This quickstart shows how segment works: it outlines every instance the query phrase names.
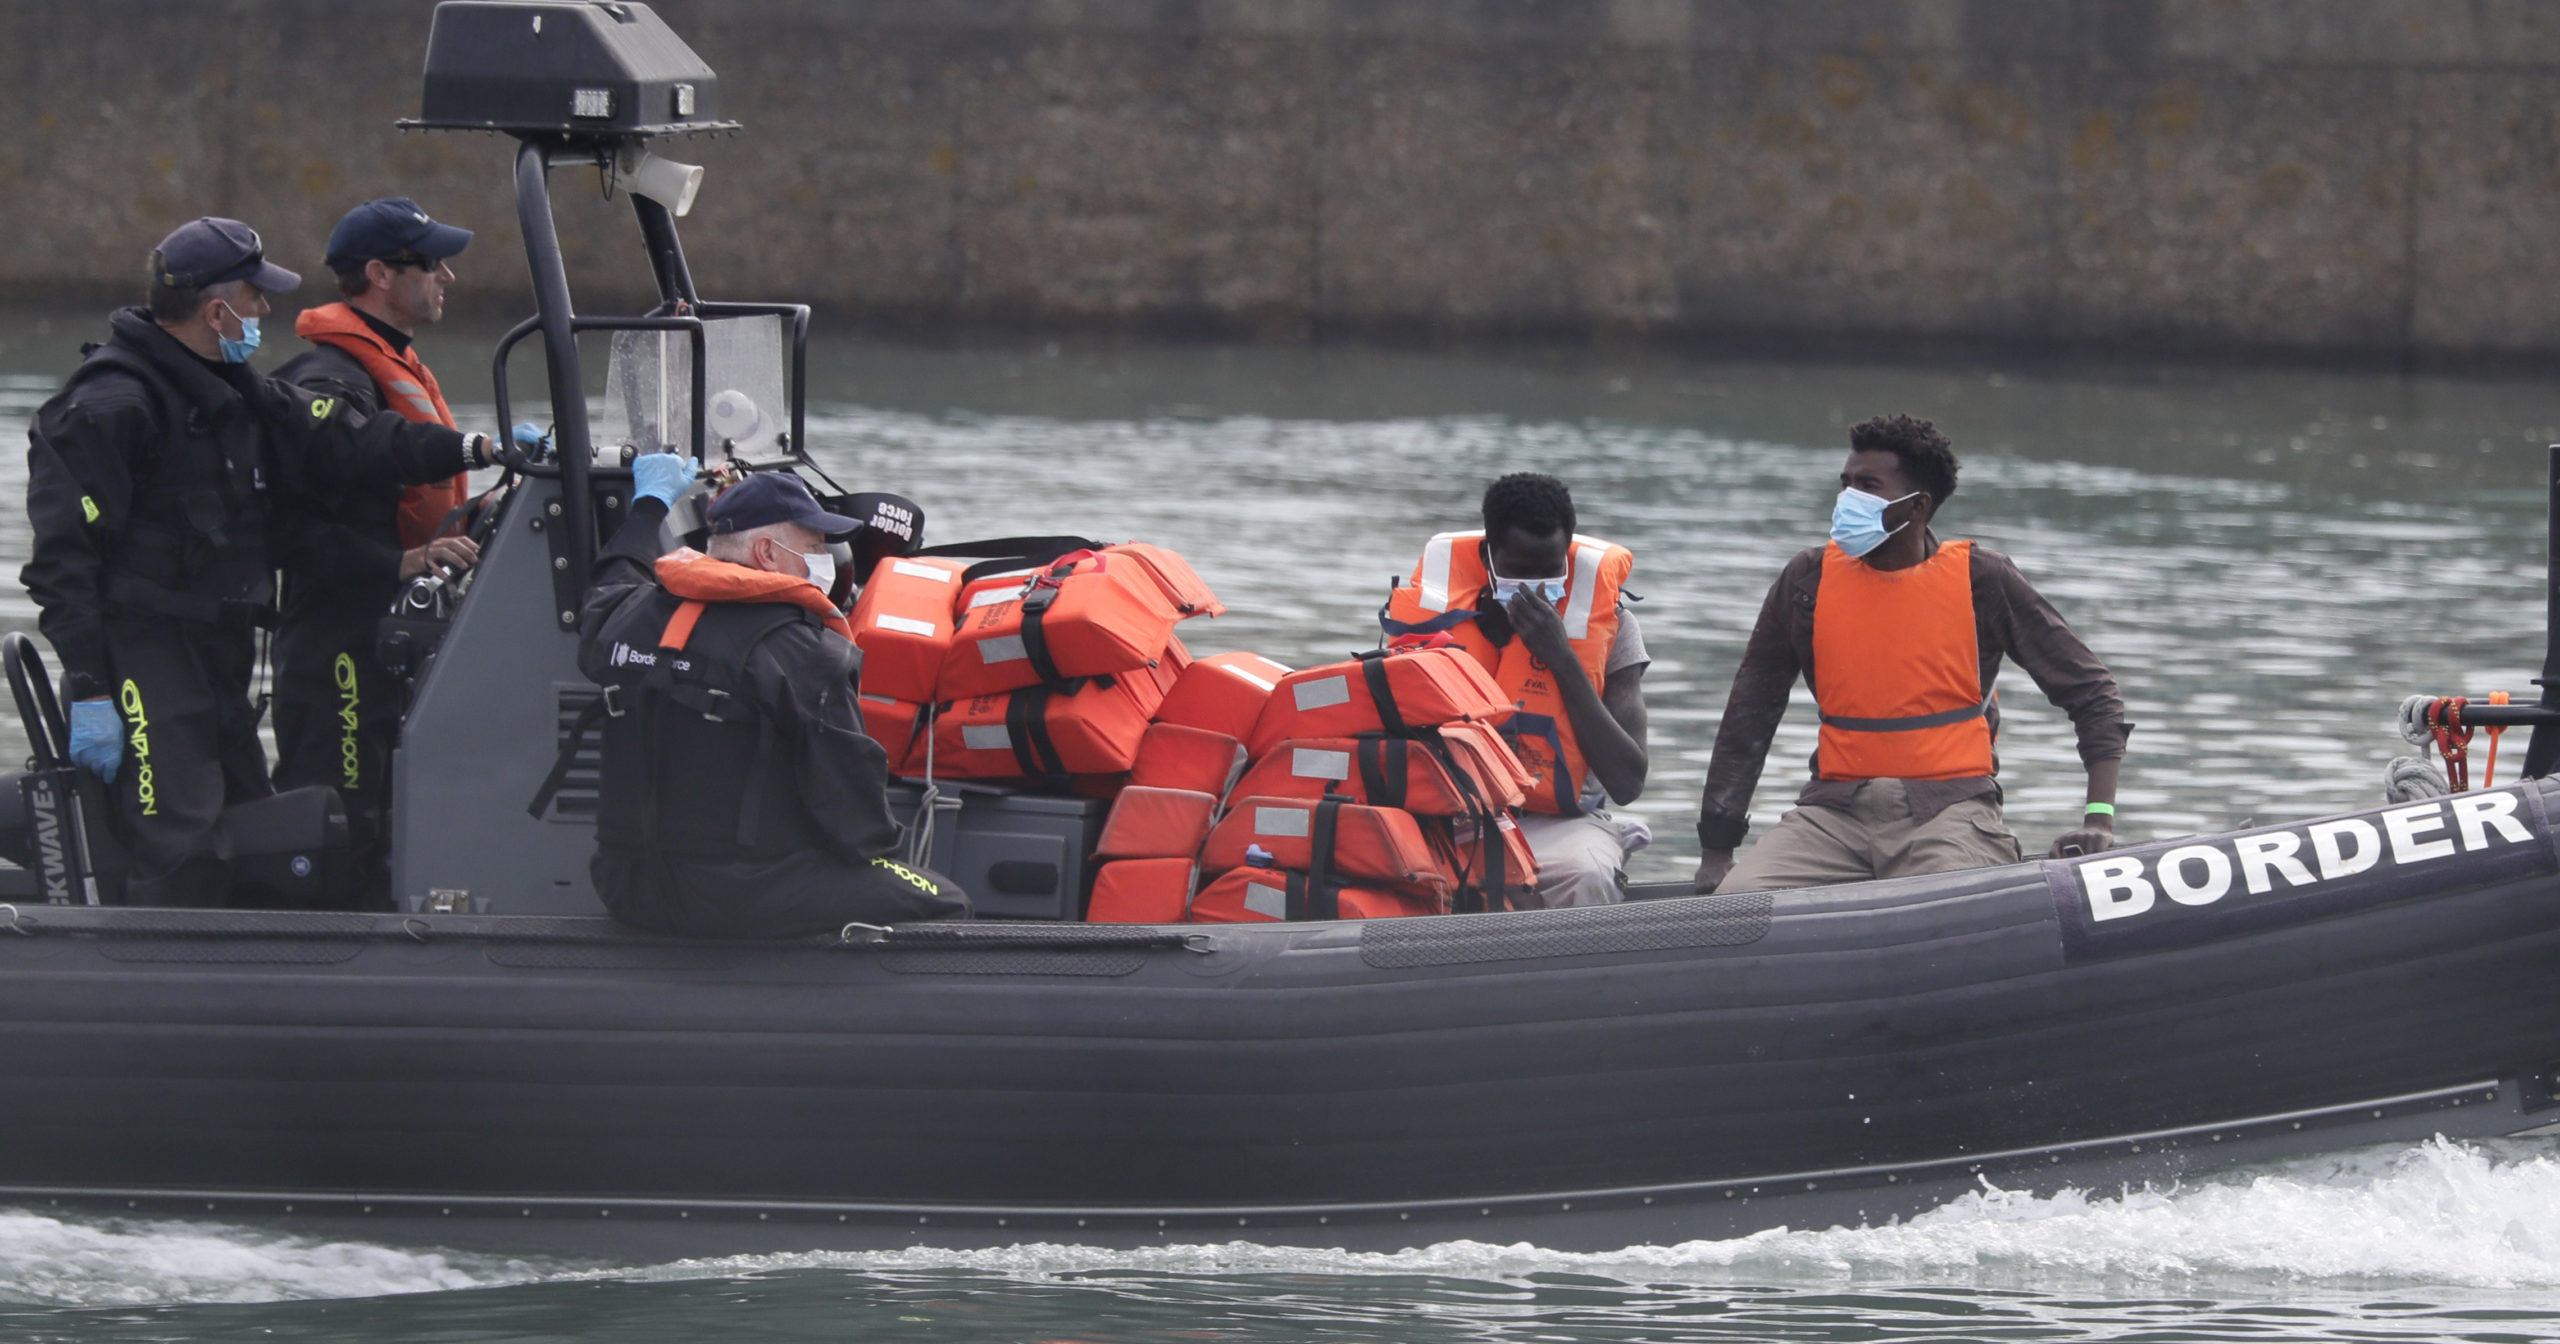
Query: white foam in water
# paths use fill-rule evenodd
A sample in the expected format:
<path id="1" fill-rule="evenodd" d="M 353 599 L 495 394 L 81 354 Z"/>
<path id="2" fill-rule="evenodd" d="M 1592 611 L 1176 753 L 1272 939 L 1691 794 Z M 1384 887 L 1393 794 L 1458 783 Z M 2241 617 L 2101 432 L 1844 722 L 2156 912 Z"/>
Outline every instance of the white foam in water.
<path id="1" fill-rule="evenodd" d="M 806 1270 L 885 1271 L 960 1269 L 1024 1279 L 1107 1270 L 1176 1274 L 1428 1274 L 1491 1278 L 1567 1270 L 1630 1281 L 1798 1283 L 1848 1279 L 1959 1284 L 2190 1283 L 2205 1280 L 2375 1281 L 2500 1289 L 2560 1287 L 2560 1143 L 2460 1143 L 2440 1140 L 2262 1166 L 2174 1189 L 2028 1195 L 1988 1188 L 1904 1223 L 1855 1229 L 1773 1230 L 1734 1239 L 1581 1254 L 1465 1240 L 1391 1253 L 1302 1250 L 1238 1242 L 1123 1250 L 1037 1243 L 985 1250 L 915 1249 L 737 1256 L 610 1271 L 283 1236 L 238 1226 L 167 1221 L 61 1219 L 22 1211 L 0 1212 L 0 1300 L 45 1305 L 100 1306 L 362 1297 L 565 1280 L 686 1280 Z"/>
<path id="2" fill-rule="evenodd" d="M 244 1303 L 316 1298 L 348 1298 L 472 1288 L 533 1281 L 547 1276 L 541 1269 L 521 1261 L 284 1236 L 239 1226 L 166 1220 L 73 1220 L 19 1210 L 0 1211 L 0 1301 L 38 1305 L 87 1307 L 185 1303 Z"/>
<path id="3" fill-rule="evenodd" d="M 2155 1282 L 2200 1279 L 2386 1280 L 2493 1288 L 2560 1286 L 2560 1148 L 2547 1143 L 2457 1143 L 2440 1139 L 2413 1147 L 2383 1148 L 2260 1167 L 2180 1188 L 2027 1195 L 1989 1187 L 1907 1222 L 1878 1227 L 1767 1231 L 1735 1239 L 1581 1254 L 1463 1241 L 1392 1253 L 1297 1250 L 1241 1242 L 1125 1250 L 1039 1243 L 979 1251 L 940 1250 L 752 1256 L 681 1262 L 609 1277 L 690 1278 L 817 1268 L 860 1270 L 969 1269 L 1025 1277 L 1114 1269 L 1169 1273 L 1428 1273 L 1489 1277 L 1567 1270 L 1629 1280 L 1792 1281 L 1848 1278 L 1995 1283 L 2098 1279 Z"/>

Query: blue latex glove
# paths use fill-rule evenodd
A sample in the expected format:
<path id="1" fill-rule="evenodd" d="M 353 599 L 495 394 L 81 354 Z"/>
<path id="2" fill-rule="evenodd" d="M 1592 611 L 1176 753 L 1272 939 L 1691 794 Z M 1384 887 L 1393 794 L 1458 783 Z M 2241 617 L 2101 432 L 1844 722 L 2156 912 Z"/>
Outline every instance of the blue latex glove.
<path id="1" fill-rule="evenodd" d="M 634 459 L 632 466 L 635 484 L 635 498 L 655 498 L 670 506 L 689 488 L 699 474 L 699 462 L 667 452 L 643 454 Z"/>
<path id="2" fill-rule="evenodd" d="M 69 753 L 75 763 L 105 781 L 112 784 L 119 770 L 124 748 L 124 727 L 120 714 L 111 701 L 100 699 L 73 702 L 69 707 Z"/>
<path id="3" fill-rule="evenodd" d="M 516 444 L 537 456 L 541 454 L 546 442 L 546 436 L 540 428 L 531 422 L 523 422 L 514 426 L 511 432 L 511 437 Z"/>

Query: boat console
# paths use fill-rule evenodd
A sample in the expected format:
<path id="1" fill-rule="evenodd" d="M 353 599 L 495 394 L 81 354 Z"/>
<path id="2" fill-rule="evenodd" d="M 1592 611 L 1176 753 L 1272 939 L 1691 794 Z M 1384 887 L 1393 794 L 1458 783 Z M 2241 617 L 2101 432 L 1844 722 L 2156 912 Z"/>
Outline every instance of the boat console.
<path id="1" fill-rule="evenodd" d="M 703 172 L 652 152 L 668 140 L 736 132 L 720 115 L 718 76 L 645 4 L 570 0 L 446 0 L 434 12 L 418 131 L 495 131 L 515 138 L 518 214 L 534 285 L 537 310 L 500 340 L 492 365 L 499 423 L 513 425 L 547 400 L 549 424 L 539 443 L 509 449 L 507 499 L 487 523 L 480 565 L 444 627 L 403 614 L 388 633 L 417 678 L 394 767 L 393 892 L 407 911 L 554 915 L 602 913 L 588 876 L 597 794 L 597 750 L 591 740 L 540 817 L 526 812 L 580 711 L 599 693 L 575 668 L 576 617 L 599 543 L 621 523 L 636 455 L 681 452 L 720 472 L 799 471 L 832 507 L 846 495 L 806 454 L 805 370 L 810 311 L 803 303 L 705 300 L 697 290 L 676 227 L 700 188 Z M 950 874 L 992 914 L 1073 920 L 1101 807 L 1090 800 L 1020 798 L 1001 788 L 900 793 L 907 819 L 926 808 L 938 815 L 919 829 L 916 859 Z M 585 316 L 573 305 L 551 209 L 550 184 L 561 172 L 598 174 L 607 193 L 627 196 L 659 302 L 639 315 Z M 510 378 L 510 356 L 527 341 L 542 349 L 546 388 L 536 395 Z M 581 337 L 606 346 L 605 394 L 590 407 Z M 678 541 L 699 522 L 700 488 L 670 518 Z M 723 780 L 703 780 L 705 812 L 735 807 Z"/>

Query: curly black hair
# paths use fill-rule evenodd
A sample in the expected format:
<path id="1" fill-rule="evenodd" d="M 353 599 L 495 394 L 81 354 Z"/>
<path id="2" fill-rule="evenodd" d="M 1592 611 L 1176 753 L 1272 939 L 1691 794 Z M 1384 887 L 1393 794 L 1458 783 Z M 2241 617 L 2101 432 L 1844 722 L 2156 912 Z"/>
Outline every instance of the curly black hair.
<path id="1" fill-rule="evenodd" d="M 1560 531 L 1570 536 L 1576 529 L 1576 514 L 1568 488 L 1555 477 L 1539 473 L 1523 472 L 1502 476 L 1488 487 L 1482 499 L 1482 515 L 1485 537 L 1496 542 L 1510 529 L 1536 536 L 1552 535 Z"/>
<path id="2" fill-rule="evenodd" d="M 1894 453 L 1906 478 L 1931 497 L 1934 511 L 1956 492 L 1959 464 L 1949 439 L 1927 420 L 1900 414 L 1872 418 L 1851 427 L 1850 441 L 1853 451 Z"/>

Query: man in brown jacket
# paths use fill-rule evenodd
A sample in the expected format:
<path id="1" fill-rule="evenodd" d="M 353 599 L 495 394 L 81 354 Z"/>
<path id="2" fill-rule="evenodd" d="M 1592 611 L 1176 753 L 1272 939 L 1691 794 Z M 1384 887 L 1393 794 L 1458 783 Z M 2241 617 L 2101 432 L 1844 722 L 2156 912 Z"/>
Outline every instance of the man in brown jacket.
<path id="1" fill-rule="evenodd" d="M 1854 426 L 1828 545 L 1799 552 L 1769 591 L 1733 683 L 1711 760 L 1697 829 L 1703 853 L 1694 890 L 1765 890 L 1937 872 L 2020 861 L 2020 848 L 2003 821 L 1993 748 L 1999 715 L 1991 691 L 2003 657 L 2014 659 L 2074 723 L 2089 782 L 2083 824 L 2054 842 L 2053 855 L 2110 847 L 2118 769 L 2130 727 L 2113 677 L 2007 557 L 1963 541 L 1942 544 L 1928 527 L 1956 488 L 1957 462 L 1949 440 L 1926 421 L 1895 415 Z M 1799 675 L 1812 687 L 1823 721 L 1811 779 L 1780 823 L 1737 864 L 1734 856 L 1771 740 Z"/>

